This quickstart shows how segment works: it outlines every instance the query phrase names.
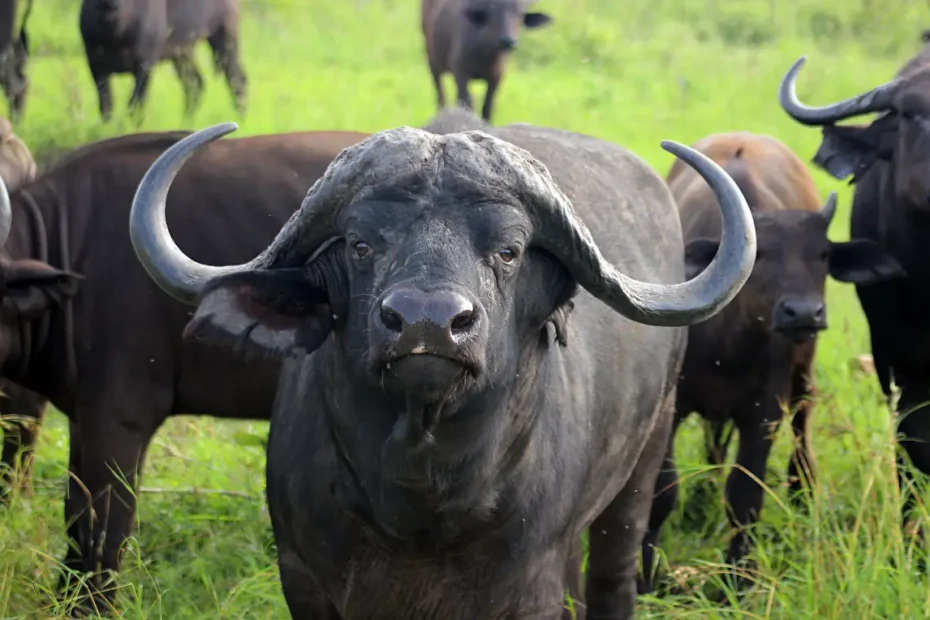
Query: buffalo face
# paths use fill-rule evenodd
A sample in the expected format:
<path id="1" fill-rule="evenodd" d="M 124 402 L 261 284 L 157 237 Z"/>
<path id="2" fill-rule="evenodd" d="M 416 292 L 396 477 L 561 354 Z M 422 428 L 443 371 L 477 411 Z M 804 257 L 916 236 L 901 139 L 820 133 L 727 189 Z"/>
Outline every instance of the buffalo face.
<path id="1" fill-rule="evenodd" d="M 795 210 L 761 212 L 755 215 L 757 238 L 757 255 L 752 274 L 734 304 L 745 318 L 768 332 L 780 335 L 797 344 L 813 338 L 818 332 L 827 328 L 824 288 L 827 274 L 840 281 L 863 285 L 902 275 L 903 271 L 896 261 L 872 241 L 862 240 L 841 243 L 829 241 L 827 231 L 835 210 L 835 193 L 819 212 Z M 717 250 L 716 242 L 698 238 L 686 246 L 686 257 L 689 274 L 700 271 Z"/>
<path id="2" fill-rule="evenodd" d="M 130 218 L 130 237 L 140 261 L 156 283 L 178 300 L 198 307 L 185 336 L 217 340 L 243 350 L 273 355 L 308 354 L 330 340 L 324 352 L 331 368 L 362 389 L 368 385 L 427 410 L 451 416 L 463 397 L 513 384 L 520 358 L 552 343 L 541 334 L 547 322 L 554 323 L 557 341 L 566 344 L 565 322 L 571 297 L 579 285 L 624 317 L 649 325 L 684 326 L 710 317 L 732 300 L 750 273 L 756 242 L 747 204 L 734 181 L 713 162 L 696 151 L 670 142 L 662 145 L 692 165 L 714 190 L 722 209 L 725 234 L 720 253 L 699 277 L 679 285 L 644 283 L 621 273 L 604 259 L 592 237 L 546 169 L 526 151 L 480 131 L 440 135 L 406 127 L 381 132 L 343 151 L 314 185 L 297 212 L 261 256 L 241 266 L 213 267 L 191 261 L 172 241 L 163 216 L 171 181 L 194 150 L 236 128 L 228 123 L 197 132 L 173 145 L 149 168 L 136 193 Z M 395 432 L 419 440 L 437 420 L 431 414 L 408 422 L 421 428 L 395 426 Z"/>
<path id="3" fill-rule="evenodd" d="M 782 107 L 796 120 L 804 124 L 822 127 L 823 139 L 813 162 L 838 179 L 853 175 L 854 183 L 878 160 L 892 162 L 894 196 L 900 202 L 921 210 L 930 210 L 930 100 L 930 70 L 924 69 L 878 87 L 862 95 L 823 107 L 810 107 L 799 102 L 795 94 L 795 81 L 804 61 L 802 57 L 787 73 L 781 85 L 780 100 Z M 880 116 L 868 125 L 834 125 L 837 121 L 877 111 Z"/>
<path id="4" fill-rule="evenodd" d="M 517 47 L 520 29 L 524 27 L 529 29 L 541 27 L 551 22 L 552 18 L 544 13 L 526 11 L 530 3 L 525 0 L 468 0 L 465 4 L 465 14 L 469 37 L 479 49 L 484 50 L 490 56 L 497 52 L 510 52 Z"/>

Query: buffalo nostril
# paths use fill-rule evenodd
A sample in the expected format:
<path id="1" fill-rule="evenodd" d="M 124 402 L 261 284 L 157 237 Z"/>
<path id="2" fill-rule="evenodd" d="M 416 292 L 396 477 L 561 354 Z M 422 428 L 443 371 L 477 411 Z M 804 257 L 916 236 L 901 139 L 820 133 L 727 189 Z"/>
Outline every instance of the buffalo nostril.
<path id="1" fill-rule="evenodd" d="M 499 43 L 500 49 L 505 50 L 511 50 L 515 48 L 517 43 L 516 39 L 508 36 L 500 37 Z"/>
<path id="2" fill-rule="evenodd" d="M 452 334 L 459 334 L 468 330 L 475 323 L 475 314 L 472 308 L 461 312 L 454 317 L 451 323 L 450 327 Z"/>
<path id="3" fill-rule="evenodd" d="M 787 318 L 794 318 L 798 315 L 794 308 L 789 305 L 785 305 L 783 308 L 783 312 Z"/>
<path id="4" fill-rule="evenodd" d="M 823 320 L 825 313 L 825 306 L 821 304 L 821 305 L 816 308 L 814 315 L 816 320 L 820 321 Z"/>
<path id="5" fill-rule="evenodd" d="M 380 318 L 383 325 L 389 330 L 398 333 L 402 332 L 404 323 L 402 318 L 398 312 L 391 308 L 382 304 L 380 311 Z"/>

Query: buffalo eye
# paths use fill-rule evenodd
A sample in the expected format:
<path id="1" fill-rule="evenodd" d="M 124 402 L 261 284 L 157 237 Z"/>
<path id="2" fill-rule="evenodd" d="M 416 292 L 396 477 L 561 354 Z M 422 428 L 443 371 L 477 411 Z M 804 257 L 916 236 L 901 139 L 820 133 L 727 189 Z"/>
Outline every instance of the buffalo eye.
<path id="1" fill-rule="evenodd" d="M 901 117 L 907 120 L 913 120 L 916 116 L 916 114 L 912 111 L 904 111 L 900 113 Z"/>
<path id="2" fill-rule="evenodd" d="M 475 9 L 470 9 L 465 12 L 467 17 L 475 26 L 480 27 L 486 23 L 487 19 L 487 13 L 485 10 Z"/>
<path id="3" fill-rule="evenodd" d="M 511 263 L 516 257 L 516 253 L 513 249 L 509 248 L 504 248 L 499 250 L 498 254 L 501 259 L 504 263 Z"/>
<path id="4" fill-rule="evenodd" d="M 371 249 L 369 245 L 363 241 L 357 240 L 352 243 L 352 248 L 354 252 L 357 259 L 361 260 L 366 258 L 371 254 Z"/>

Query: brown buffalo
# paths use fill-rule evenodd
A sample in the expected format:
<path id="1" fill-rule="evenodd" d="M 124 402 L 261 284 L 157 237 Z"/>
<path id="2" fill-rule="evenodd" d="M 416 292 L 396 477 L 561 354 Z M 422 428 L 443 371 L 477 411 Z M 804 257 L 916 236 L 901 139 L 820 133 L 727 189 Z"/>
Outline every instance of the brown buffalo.
<path id="1" fill-rule="evenodd" d="M 151 72 L 158 62 L 170 59 L 185 92 L 185 116 L 190 117 L 198 106 L 202 94 L 203 80 L 194 61 L 194 45 L 205 38 L 212 50 L 215 68 L 223 72 L 233 94 L 236 109 L 241 116 L 246 109 L 247 79 L 239 60 L 238 42 L 239 0 L 83 0 L 80 13 L 80 29 L 90 70 L 98 92 L 100 112 L 104 120 L 109 120 L 112 111 L 110 75 L 120 73 L 132 73 L 136 82 L 129 103 L 130 108 L 139 112 L 144 105 Z"/>
<path id="2" fill-rule="evenodd" d="M 119 550 L 134 525 L 135 498 L 120 481 L 124 476 L 134 489 L 149 440 L 167 417 L 177 414 L 201 414 L 234 418 L 268 418 L 276 385 L 278 363 L 261 360 L 239 360 L 224 351 L 182 341 L 182 330 L 190 318 L 188 307 L 163 295 L 138 262 L 128 235 L 130 205 L 140 180 L 158 156 L 188 132 L 131 134 L 84 146 L 10 195 L 12 218 L 0 218 L 0 230 L 11 228 L 0 255 L 0 362 L 3 376 L 48 398 L 70 421 L 70 473 L 64 514 L 71 542 L 64 563 L 79 574 L 94 573 L 90 586 L 109 592 L 101 583 L 102 574 L 119 568 Z M 168 198 L 168 220 L 178 231 L 178 244 L 204 261 L 217 264 L 244 260 L 264 247 L 275 235 L 339 151 L 367 136 L 352 132 L 302 132 L 227 140 L 211 145 L 189 161 Z"/>
<path id="3" fill-rule="evenodd" d="M 795 500 L 813 466 L 809 434 L 813 382 L 812 372 L 817 333 L 827 327 L 824 287 L 827 274 L 841 281 L 865 285 L 895 274 L 898 264 L 872 242 L 859 240 L 843 243 L 830 242 L 826 234 L 835 210 L 835 193 L 821 207 L 816 186 L 801 160 L 783 144 L 768 136 L 739 132 L 710 135 L 693 146 L 723 167 L 737 183 L 752 210 L 757 232 L 757 257 L 750 279 L 733 301 L 712 319 L 689 327 L 689 340 L 677 392 L 675 429 L 693 411 L 717 427 L 731 420 L 739 433 L 738 468 L 732 468 L 725 488 L 731 523 L 738 530 L 731 540 L 726 561 L 736 565 L 750 549 L 745 528 L 755 522 L 763 504 L 763 490 L 750 476 L 763 480 L 775 432 L 789 407 L 793 412 L 792 427 L 797 444 L 789 461 L 788 475 Z M 694 278 L 717 253 L 722 228 L 716 198 L 708 185 L 690 169 L 676 162 L 666 178 L 679 207 L 685 243 L 687 277 Z M 674 430 L 662 473 L 656 483 L 656 494 L 643 547 L 644 591 L 652 588 L 653 554 L 661 526 L 677 500 L 677 478 L 673 458 Z"/>
<path id="4" fill-rule="evenodd" d="M 440 110 L 446 106 L 446 98 L 441 81 L 442 75 L 448 72 L 454 76 L 458 92 L 458 104 L 470 110 L 473 106 L 467 85 L 470 80 L 482 80 L 488 83 L 481 117 L 490 122 L 495 94 L 499 86 L 509 54 L 516 48 L 521 27 L 538 28 L 551 22 L 552 18 L 544 13 L 526 11 L 536 0 L 422 0 L 422 26 L 430 69 L 434 80 Z"/>

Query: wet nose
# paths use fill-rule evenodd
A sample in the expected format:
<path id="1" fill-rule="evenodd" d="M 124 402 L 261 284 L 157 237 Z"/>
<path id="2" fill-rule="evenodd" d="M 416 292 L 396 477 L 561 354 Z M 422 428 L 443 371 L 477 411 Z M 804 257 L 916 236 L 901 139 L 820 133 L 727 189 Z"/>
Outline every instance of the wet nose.
<path id="1" fill-rule="evenodd" d="M 826 325 L 825 303 L 821 298 L 797 297 L 784 299 L 778 303 L 775 309 L 773 328 L 780 331 L 787 331 L 801 329 L 824 329 Z"/>
<path id="2" fill-rule="evenodd" d="M 400 337 L 409 336 L 422 347 L 432 342 L 439 344 L 454 343 L 477 327 L 478 320 L 475 305 L 463 295 L 447 290 L 427 292 L 406 289 L 394 291 L 385 296 L 380 305 L 380 321 L 386 329 Z"/>
<path id="3" fill-rule="evenodd" d="M 515 49 L 517 45 L 517 39 L 510 36 L 506 35 L 499 38 L 499 46 L 501 50 L 507 51 Z"/>

